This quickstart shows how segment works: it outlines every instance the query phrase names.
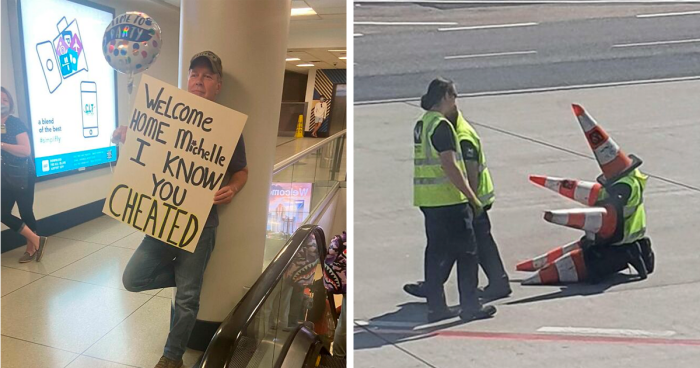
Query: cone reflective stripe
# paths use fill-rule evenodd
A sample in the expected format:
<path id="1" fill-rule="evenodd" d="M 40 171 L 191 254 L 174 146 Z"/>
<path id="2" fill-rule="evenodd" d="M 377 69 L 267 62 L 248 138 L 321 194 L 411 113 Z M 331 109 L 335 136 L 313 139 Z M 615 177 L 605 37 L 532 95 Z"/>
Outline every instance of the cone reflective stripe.
<path id="1" fill-rule="evenodd" d="M 585 134 L 589 144 L 603 173 L 604 178 L 608 180 L 618 177 L 636 167 L 642 164 L 640 159 L 633 160 L 634 156 L 627 156 L 620 148 L 617 144 L 580 105 L 572 104 L 573 110 Z"/>
<path id="2" fill-rule="evenodd" d="M 530 260 L 522 261 L 516 265 L 516 270 L 521 271 L 536 271 L 543 268 L 562 256 L 575 250 L 580 248 L 580 241 L 576 241 L 556 248 L 544 254 Z"/>
<path id="3" fill-rule="evenodd" d="M 586 278 L 587 273 L 582 249 L 576 249 L 571 252 L 562 256 L 536 273 L 536 274 L 522 282 L 523 285 L 552 284 L 580 282 Z"/>
<path id="4" fill-rule="evenodd" d="M 571 199 L 588 206 L 594 205 L 597 200 L 602 185 L 598 183 L 579 180 L 542 176 L 532 175 L 528 179 L 533 183 L 551 190 L 567 198 Z"/>
<path id="5" fill-rule="evenodd" d="M 546 211 L 544 217 L 546 221 L 556 224 L 586 231 L 598 234 L 604 238 L 610 237 L 614 233 L 617 223 L 617 218 L 615 208 L 608 205 L 604 207 L 582 208 L 564 210 Z"/>

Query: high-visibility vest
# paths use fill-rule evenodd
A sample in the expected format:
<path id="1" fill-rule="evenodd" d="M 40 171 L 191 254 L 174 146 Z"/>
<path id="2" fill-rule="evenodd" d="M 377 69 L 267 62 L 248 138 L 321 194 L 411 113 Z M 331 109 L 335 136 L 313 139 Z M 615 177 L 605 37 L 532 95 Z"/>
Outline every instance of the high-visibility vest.
<path id="1" fill-rule="evenodd" d="M 643 202 L 643 194 L 648 176 L 643 174 L 637 169 L 613 183 L 613 186 L 619 183 L 627 184 L 631 189 L 631 194 L 629 199 L 623 207 L 624 232 L 622 240 L 611 245 L 629 244 L 644 237 L 646 229 L 646 217 Z M 600 192 L 598 200 L 604 200 L 610 196 L 604 188 Z"/>
<path id="2" fill-rule="evenodd" d="M 486 163 L 486 158 L 481 143 L 480 138 L 475 130 L 464 118 L 460 110 L 458 114 L 456 129 L 458 141 L 468 140 L 476 148 L 478 155 L 478 168 L 479 172 L 478 179 L 479 181 L 476 193 L 477 196 L 484 206 L 492 204 L 495 200 L 495 194 L 492 179 Z"/>
<path id="3" fill-rule="evenodd" d="M 451 123 L 440 112 L 428 111 L 423 116 L 421 120 L 416 123 L 414 130 L 414 205 L 421 207 L 439 207 L 469 202 L 467 198 L 448 178 L 442 167 L 439 153 L 433 145 L 431 137 L 441 121 L 445 121 L 453 133 L 458 157 L 456 161 L 457 166 L 463 175 L 466 173 L 461 151 L 455 130 Z"/>

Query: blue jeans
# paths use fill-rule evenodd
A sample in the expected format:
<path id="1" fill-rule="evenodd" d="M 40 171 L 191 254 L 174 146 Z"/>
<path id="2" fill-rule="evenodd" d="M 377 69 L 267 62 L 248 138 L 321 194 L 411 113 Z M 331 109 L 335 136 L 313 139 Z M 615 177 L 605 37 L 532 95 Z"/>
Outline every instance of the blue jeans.
<path id="1" fill-rule="evenodd" d="M 137 292 L 148 290 L 172 287 L 177 287 L 174 304 L 171 308 L 171 317 L 170 330 L 164 350 L 164 356 L 170 359 L 177 360 L 181 359 L 184 353 L 198 314 L 200 296 L 205 268 L 215 245 L 216 227 L 204 228 L 194 253 L 190 253 L 167 244 L 151 237 L 145 236 L 141 244 L 135 252 L 127 265 L 123 275 L 123 284 L 128 291 Z"/>

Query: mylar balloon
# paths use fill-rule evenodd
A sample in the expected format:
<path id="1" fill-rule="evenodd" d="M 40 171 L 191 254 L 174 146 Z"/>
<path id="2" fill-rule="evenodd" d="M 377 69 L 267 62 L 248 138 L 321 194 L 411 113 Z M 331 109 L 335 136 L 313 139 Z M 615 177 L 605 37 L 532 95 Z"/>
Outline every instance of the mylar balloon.
<path id="1" fill-rule="evenodd" d="M 144 71 L 152 65 L 160 52 L 162 44 L 160 27 L 150 16 L 141 12 L 128 12 L 114 18 L 105 31 L 103 38 L 103 54 L 107 62 L 116 70 L 122 73 L 133 75 Z"/>

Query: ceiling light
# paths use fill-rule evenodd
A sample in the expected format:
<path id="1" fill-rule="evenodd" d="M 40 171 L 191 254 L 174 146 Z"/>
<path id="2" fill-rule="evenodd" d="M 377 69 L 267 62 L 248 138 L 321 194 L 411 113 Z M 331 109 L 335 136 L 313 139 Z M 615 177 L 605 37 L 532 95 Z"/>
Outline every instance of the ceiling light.
<path id="1" fill-rule="evenodd" d="M 304 16 L 313 15 L 317 14 L 312 8 L 308 7 L 306 8 L 292 8 L 291 11 L 291 16 Z"/>
<path id="2" fill-rule="evenodd" d="M 311 63 L 306 63 L 308 64 L 299 64 L 296 66 L 301 67 L 312 67 L 315 65 Z"/>
<path id="3" fill-rule="evenodd" d="M 291 58 L 286 58 L 286 61 L 299 61 L 302 59 L 293 57 Z"/>
<path id="4" fill-rule="evenodd" d="M 345 57 L 338 57 L 340 58 L 338 59 L 345 60 L 348 58 L 344 56 Z"/>

